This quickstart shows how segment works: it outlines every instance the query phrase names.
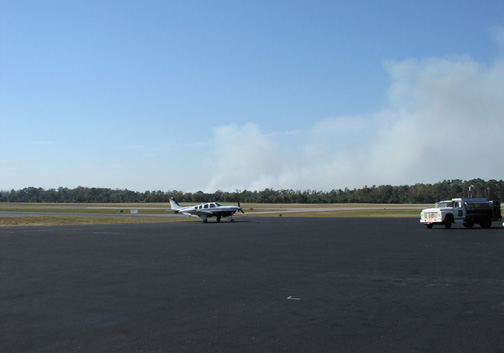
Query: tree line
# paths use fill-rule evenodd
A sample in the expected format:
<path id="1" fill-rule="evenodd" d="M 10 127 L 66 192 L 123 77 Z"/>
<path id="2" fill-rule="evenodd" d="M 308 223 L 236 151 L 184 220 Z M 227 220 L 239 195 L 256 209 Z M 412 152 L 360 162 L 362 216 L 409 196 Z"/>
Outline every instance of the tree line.
<path id="1" fill-rule="evenodd" d="M 396 186 L 388 185 L 365 187 L 358 189 L 334 189 L 330 191 L 300 190 L 285 189 L 277 190 L 267 188 L 261 191 L 250 191 L 246 190 L 232 192 L 218 191 L 211 193 L 200 191 L 192 193 L 174 190 L 137 192 L 125 189 L 120 189 L 79 187 L 71 189 L 64 187 L 46 190 L 42 188 L 28 187 L 20 190 L 0 191 L 0 202 L 34 202 L 57 203 L 139 203 L 168 202 L 172 196 L 180 202 L 192 202 L 196 203 L 212 201 L 235 203 L 239 202 L 250 203 L 391 203 L 395 204 L 412 203 L 432 203 L 442 200 L 460 197 L 485 197 L 492 200 L 504 200 L 504 181 L 475 179 L 464 181 L 457 179 L 447 180 L 433 184 L 420 184 Z"/>

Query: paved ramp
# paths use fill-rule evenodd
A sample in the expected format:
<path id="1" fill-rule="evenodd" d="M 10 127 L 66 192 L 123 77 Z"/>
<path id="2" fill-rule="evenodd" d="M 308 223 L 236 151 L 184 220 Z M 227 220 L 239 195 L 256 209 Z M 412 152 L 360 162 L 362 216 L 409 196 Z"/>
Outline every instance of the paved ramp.
<path id="1" fill-rule="evenodd" d="M 415 219 L 365 219 L 243 218 L 233 223 L 209 223 L 191 222 L 162 224 L 0 228 L 0 341 L 3 352 L 372 352 L 500 352 L 504 346 L 504 301 L 502 295 L 504 291 L 504 233 L 502 228 L 482 229 L 427 229 Z"/>

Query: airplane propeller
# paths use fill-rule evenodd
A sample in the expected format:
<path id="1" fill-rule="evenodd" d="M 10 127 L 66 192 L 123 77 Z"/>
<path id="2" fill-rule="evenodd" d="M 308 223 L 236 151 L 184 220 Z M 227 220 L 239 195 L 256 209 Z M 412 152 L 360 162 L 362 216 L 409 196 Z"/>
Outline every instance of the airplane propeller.
<path id="1" fill-rule="evenodd" d="M 240 200 L 238 200 L 238 207 L 241 207 L 240 202 Z M 244 213 L 243 209 L 238 210 L 244 214 L 245 212 Z"/>

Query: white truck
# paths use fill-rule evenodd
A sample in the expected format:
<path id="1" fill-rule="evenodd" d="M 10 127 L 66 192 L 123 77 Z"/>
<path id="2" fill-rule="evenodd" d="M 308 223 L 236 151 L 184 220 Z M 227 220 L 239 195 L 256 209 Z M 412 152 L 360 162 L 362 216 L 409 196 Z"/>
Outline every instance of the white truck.
<path id="1" fill-rule="evenodd" d="M 436 225 L 443 225 L 447 228 L 451 228 L 451 224 L 462 224 L 467 228 L 472 228 L 474 224 L 478 224 L 483 228 L 490 228 L 493 221 L 499 221 L 502 219 L 500 201 L 489 201 L 484 198 L 453 198 L 455 199 L 437 202 L 435 207 L 422 210 L 421 214 L 420 223 L 425 224 L 429 229 Z"/>

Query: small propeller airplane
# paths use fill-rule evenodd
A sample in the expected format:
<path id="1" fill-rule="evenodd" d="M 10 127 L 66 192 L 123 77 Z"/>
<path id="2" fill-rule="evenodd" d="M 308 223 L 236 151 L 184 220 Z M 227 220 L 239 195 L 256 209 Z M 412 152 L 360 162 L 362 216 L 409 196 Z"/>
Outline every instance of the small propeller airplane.
<path id="1" fill-rule="evenodd" d="M 244 213 L 241 206 L 240 208 L 240 203 L 238 201 L 238 206 L 225 206 L 217 202 L 212 202 L 198 205 L 194 206 L 183 207 L 179 205 L 177 201 L 172 197 L 170 200 L 171 210 L 175 213 L 183 214 L 188 216 L 197 217 L 201 218 L 204 223 L 206 223 L 208 218 L 213 217 L 217 217 L 217 222 L 221 222 L 221 217 L 229 218 L 232 223 L 235 220 L 231 217 L 238 211 Z"/>

